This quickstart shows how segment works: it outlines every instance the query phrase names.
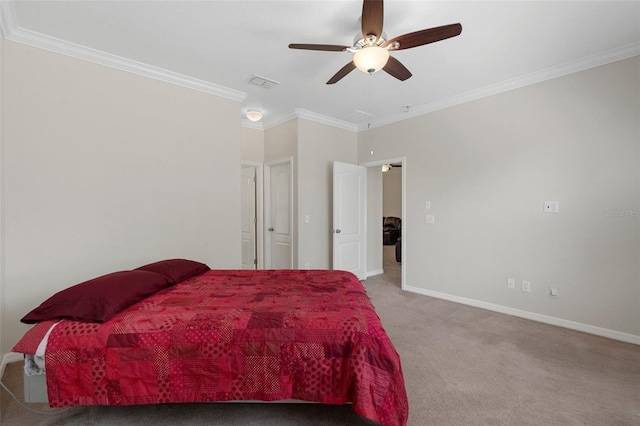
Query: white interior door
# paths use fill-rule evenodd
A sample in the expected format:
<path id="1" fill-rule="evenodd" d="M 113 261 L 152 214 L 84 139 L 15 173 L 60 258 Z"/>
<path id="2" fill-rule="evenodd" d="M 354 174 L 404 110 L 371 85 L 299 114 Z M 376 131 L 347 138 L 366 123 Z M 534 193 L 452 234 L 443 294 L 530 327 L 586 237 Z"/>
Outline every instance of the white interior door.
<path id="1" fill-rule="evenodd" d="M 269 167 L 268 180 L 267 186 L 268 190 L 268 216 L 266 225 L 267 231 L 267 252 L 266 257 L 268 269 L 293 269 L 292 254 L 292 177 L 291 162 L 274 165 Z"/>
<path id="2" fill-rule="evenodd" d="M 361 280 L 366 279 L 366 167 L 345 163 L 333 162 L 333 269 L 347 270 L 353 273 Z"/>
<path id="3" fill-rule="evenodd" d="M 252 166 L 242 166 L 241 175 L 241 237 L 242 259 L 242 269 L 257 269 L 257 217 L 256 200 L 257 190 L 256 167 Z"/>

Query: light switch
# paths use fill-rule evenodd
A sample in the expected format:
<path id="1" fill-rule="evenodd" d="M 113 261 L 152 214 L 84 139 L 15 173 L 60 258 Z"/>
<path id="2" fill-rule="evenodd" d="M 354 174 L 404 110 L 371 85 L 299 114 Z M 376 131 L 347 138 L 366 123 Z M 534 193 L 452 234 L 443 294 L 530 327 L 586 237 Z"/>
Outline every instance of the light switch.
<path id="1" fill-rule="evenodd" d="M 309 215 L 305 215 L 304 218 L 305 223 L 309 223 L 310 221 L 310 217 Z"/>
<path id="2" fill-rule="evenodd" d="M 435 223 L 435 219 L 434 215 L 426 215 L 426 223 L 429 224 L 433 224 Z"/>

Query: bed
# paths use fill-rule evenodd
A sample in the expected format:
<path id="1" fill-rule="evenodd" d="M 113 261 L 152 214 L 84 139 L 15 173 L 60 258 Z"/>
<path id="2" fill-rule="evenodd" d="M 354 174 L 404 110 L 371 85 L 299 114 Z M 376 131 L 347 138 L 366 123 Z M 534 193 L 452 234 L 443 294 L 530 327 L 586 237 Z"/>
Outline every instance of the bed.
<path id="1" fill-rule="evenodd" d="M 211 270 L 207 268 L 187 278 L 169 273 L 162 284 L 155 283 L 142 291 L 130 290 L 132 280 L 140 281 L 140 272 L 133 279 L 116 277 L 118 283 L 125 281 L 127 291 L 135 293 L 125 308 L 111 308 L 103 320 L 87 320 L 85 312 L 61 315 L 54 309 L 71 296 L 81 311 L 93 310 L 82 305 L 101 305 L 94 302 L 79 302 L 78 295 L 67 292 L 54 300 L 50 299 L 23 318 L 23 322 L 35 323 L 12 350 L 28 355 L 31 365 L 36 354 L 43 354 L 49 405 L 53 407 L 84 405 L 130 405 L 199 402 L 296 400 L 329 404 L 351 404 L 357 414 L 385 425 L 407 425 L 408 406 L 400 360 L 361 282 L 350 272 L 327 270 Z M 113 299 L 113 279 L 93 296 L 97 300 Z M 149 278 L 160 280 L 152 265 L 165 264 L 164 272 L 176 272 L 167 267 L 169 260 L 150 264 Z"/>

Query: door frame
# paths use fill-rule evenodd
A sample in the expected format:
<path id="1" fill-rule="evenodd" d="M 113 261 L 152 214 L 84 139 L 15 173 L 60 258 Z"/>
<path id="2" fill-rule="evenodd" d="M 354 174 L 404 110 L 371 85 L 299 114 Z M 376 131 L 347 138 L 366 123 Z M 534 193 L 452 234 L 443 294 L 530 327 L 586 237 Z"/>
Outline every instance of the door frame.
<path id="1" fill-rule="evenodd" d="M 290 263 L 293 270 L 298 268 L 294 261 L 294 254 L 297 249 L 297 243 L 296 245 L 297 236 L 294 232 L 294 206 L 297 201 L 293 198 L 294 194 L 293 188 L 295 179 L 293 167 L 293 156 L 264 163 L 264 184 L 263 188 L 264 196 L 264 224 L 269 224 L 271 219 L 271 186 L 271 168 L 277 166 L 288 164 L 291 178 L 289 187 L 290 197 L 290 217 L 289 230 L 291 237 Z M 267 229 L 264 225 L 263 228 L 264 264 L 263 268 L 267 267 L 271 267 L 271 248 L 270 246 L 271 240 L 267 234 Z"/>
<path id="2" fill-rule="evenodd" d="M 241 168 L 244 166 L 254 167 L 256 171 L 256 233 L 255 238 L 256 236 L 257 258 L 257 269 L 264 269 L 264 243 L 263 238 L 264 230 L 264 217 L 263 210 L 264 206 L 263 197 L 264 185 L 263 178 L 264 168 L 263 163 L 251 161 L 241 161 Z"/>
<path id="3" fill-rule="evenodd" d="M 406 240 L 405 236 L 410 235 L 407 231 L 406 212 L 406 182 L 407 164 L 406 157 L 395 157 L 397 158 L 392 158 L 359 163 L 359 165 L 369 168 L 370 167 L 380 167 L 385 164 L 398 163 L 402 165 L 401 177 L 402 181 L 401 198 L 402 213 L 401 216 L 402 226 L 401 251 L 402 255 L 401 270 L 401 290 L 406 290 L 406 275 L 407 261 Z M 379 227 L 379 223 L 373 224 L 367 223 L 367 227 L 371 226 L 375 226 Z"/>

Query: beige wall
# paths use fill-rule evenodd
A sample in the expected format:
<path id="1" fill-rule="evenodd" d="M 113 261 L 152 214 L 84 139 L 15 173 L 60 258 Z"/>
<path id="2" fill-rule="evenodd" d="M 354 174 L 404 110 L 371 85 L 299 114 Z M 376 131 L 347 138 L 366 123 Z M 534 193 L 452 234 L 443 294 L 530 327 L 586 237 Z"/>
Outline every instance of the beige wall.
<path id="1" fill-rule="evenodd" d="M 256 129 L 241 127 L 241 157 L 242 161 L 260 162 L 264 162 L 264 131 Z"/>
<path id="2" fill-rule="evenodd" d="M 134 268 L 150 261 L 173 257 L 185 257 L 205 262 L 215 269 L 240 267 L 240 196 L 239 179 L 229 179 L 240 174 L 240 105 L 236 102 L 22 45 L 4 41 L 2 63 L 3 138 L 2 213 L 4 221 L 2 346 L 0 352 L 6 353 L 26 328 L 18 322 L 23 315 L 53 293 L 76 283 L 111 271 Z"/>
<path id="3" fill-rule="evenodd" d="M 4 341 L 5 329 L 4 324 L 8 324 L 8 319 L 5 315 L 5 301 L 6 289 L 5 282 L 4 253 L 5 229 L 4 224 L 4 187 L 5 185 L 4 172 L 4 96 L 2 96 L 5 88 L 4 77 L 4 47 L 5 41 L 4 37 L 0 36 L 0 358 L 10 349 L 5 347 Z M 3 373 L 1 366 L 0 368 L 0 374 Z"/>
<path id="4" fill-rule="evenodd" d="M 363 161 L 407 156 L 406 221 L 403 225 L 407 248 L 405 252 L 407 285 L 417 290 L 466 299 L 581 323 L 633 336 L 640 336 L 640 240 L 639 117 L 640 59 L 636 57 L 464 104 L 371 130 L 376 137 L 361 132 L 358 157 Z M 507 277 L 532 281 L 532 293 L 506 289 Z M 544 200 L 559 200 L 560 214 L 543 214 L 542 209 Z M 431 200 L 435 225 L 425 224 L 425 200 Z M 549 298 L 548 286 L 559 287 L 558 298 Z M 373 149 L 376 155 L 372 159 L 368 152 Z"/>
<path id="5" fill-rule="evenodd" d="M 382 233 L 383 201 L 383 174 L 380 166 L 367 167 L 367 275 L 376 275 L 383 272 L 383 237 Z"/>
<path id="6" fill-rule="evenodd" d="M 297 256 L 301 267 L 331 267 L 331 161 L 370 161 L 407 156 L 407 223 L 411 228 L 407 243 L 407 285 L 414 290 L 484 302 L 640 336 L 640 251 L 639 80 L 640 66 L 637 57 L 371 130 L 360 135 L 302 119 L 291 120 L 266 131 L 240 128 L 239 103 L 1 40 L 0 45 L 0 177 L 0 353 L 6 353 L 25 329 L 17 320 L 51 293 L 93 276 L 167 257 L 188 257 L 222 268 L 240 267 L 240 190 L 228 177 L 240 171 L 240 160 L 269 162 L 294 157 L 294 220 L 300 219 Z M 506 288 L 506 277 L 531 280 L 531 294 Z M 560 200 L 560 214 L 541 214 L 543 200 Z M 424 224 L 424 200 L 432 201 L 435 225 Z M 551 300 L 546 289 L 551 285 L 560 288 L 560 297 Z"/>
<path id="7" fill-rule="evenodd" d="M 298 194 L 299 268 L 332 269 L 332 257 L 333 189 L 333 162 L 337 161 L 356 164 L 357 160 L 357 133 L 322 124 L 304 119 L 298 119 Z M 309 223 L 305 223 L 305 216 L 309 216 Z"/>
<path id="8" fill-rule="evenodd" d="M 297 155 L 298 123 L 298 119 L 293 119 L 264 131 L 264 159 L 265 163 L 283 160 L 290 157 L 294 157 L 294 161 Z"/>
<path id="9" fill-rule="evenodd" d="M 386 216 L 402 217 L 402 170 L 398 167 L 394 167 L 383 174 L 383 216 L 388 217 Z"/>

